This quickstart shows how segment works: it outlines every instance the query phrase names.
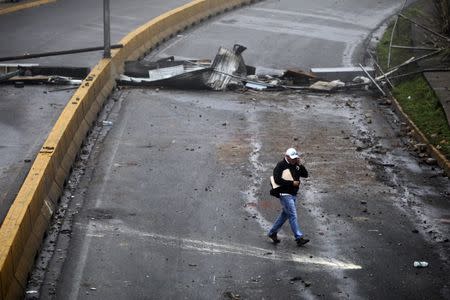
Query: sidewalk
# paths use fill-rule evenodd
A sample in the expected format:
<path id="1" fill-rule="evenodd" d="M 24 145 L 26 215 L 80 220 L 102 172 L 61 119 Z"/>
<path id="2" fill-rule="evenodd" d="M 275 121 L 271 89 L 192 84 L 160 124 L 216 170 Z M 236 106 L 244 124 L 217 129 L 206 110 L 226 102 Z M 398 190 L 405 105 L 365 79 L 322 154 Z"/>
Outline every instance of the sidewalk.
<path id="1" fill-rule="evenodd" d="M 423 73 L 428 83 L 433 90 L 442 105 L 446 115 L 448 124 L 450 125 L 450 72 L 425 72 Z"/>
<path id="2" fill-rule="evenodd" d="M 422 72 L 425 78 L 439 100 L 446 114 L 448 124 L 450 125 L 450 71 L 431 71 L 429 72 Z M 431 17 L 427 18 L 422 18 L 416 22 L 426 26 L 439 34 L 440 30 L 434 20 L 436 19 L 430 16 L 434 16 L 434 8 L 432 3 L 426 2 L 423 6 L 423 13 Z M 412 29 L 413 45 L 419 47 L 427 43 L 433 35 L 424 31 L 424 30 L 412 25 Z M 419 62 L 419 66 L 424 69 L 429 68 L 440 68 L 438 69 L 450 68 L 449 62 L 440 61 L 439 56 Z M 417 58 L 425 53 L 416 50 L 414 54 Z"/>
<path id="3" fill-rule="evenodd" d="M 21 10 L 34 7 L 45 4 L 57 1 L 55 0 L 20 0 L 22 1 L 14 2 L 0 2 L 0 15 L 11 13 Z"/>

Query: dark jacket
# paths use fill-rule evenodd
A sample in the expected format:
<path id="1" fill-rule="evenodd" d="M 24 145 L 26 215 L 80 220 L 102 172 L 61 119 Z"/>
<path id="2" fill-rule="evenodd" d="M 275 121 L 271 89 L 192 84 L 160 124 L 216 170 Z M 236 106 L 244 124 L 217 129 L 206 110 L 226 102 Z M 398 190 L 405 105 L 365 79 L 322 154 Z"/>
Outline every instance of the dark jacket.
<path id="1" fill-rule="evenodd" d="M 273 171 L 274 180 L 276 184 L 281 186 L 276 189 L 278 193 L 285 193 L 293 195 L 297 194 L 299 188 L 293 186 L 293 181 L 285 180 L 282 178 L 282 174 L 285 169 L 289 169 L 294 180 L 295 181 L 299 181 L 300 177 L 307 178 L 309 173 L 303 165 L 292 165 L 287 162 L 285 158 L 276 165 Z"/>

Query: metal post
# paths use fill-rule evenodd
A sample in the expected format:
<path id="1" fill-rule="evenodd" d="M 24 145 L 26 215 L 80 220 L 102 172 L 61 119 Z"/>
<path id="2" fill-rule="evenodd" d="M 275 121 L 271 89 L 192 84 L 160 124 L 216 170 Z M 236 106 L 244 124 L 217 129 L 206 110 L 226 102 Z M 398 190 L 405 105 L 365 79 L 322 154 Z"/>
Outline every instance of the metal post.
<path id="1" fill-rule="evenodd" d="M 4 57 L 0 57 L 0 62 L 6 61 L 19 60 L 27 59 L 44 57 L 53 56 L 64 55 L 87 52 L 98 51 L 104 50 L 104 46 L 95 46 L 97 47 L 93 47 L 77 49 L 58 51 L 39 53 L 29 53 L 24 55 L 16 56 Z M 110 46 L 110 49 L 114 49 L 123 48 L 123 44 L 115 44 Z M 24 64 L 19 64 L 22 65 Z"/>
<path id="2" fill-rule="evenodd" d="M 393 37 L 396 30 L 397 22 L 398 24 L 399 15 L 397 15 L 395 22 L 392 29 L 388 51 L 387 65 L 387 69 L 391 68 L 390 67 L 391 59 L 391 50 L 393 41 Z M 409 0 L 405 0 L 403 5 L 399 13 L 401 13 L 404 9 L 408 1 Z"/>
<path id="3" fill-rule="evenodd" d="M 104 58 L 111 58 L 111 54 L 110 35 L 110 1 L 108 0 L 104 0 L 103 3 L 104 30 Z"/>
<path id="4" fill-rule="evenodd" d="M 383 90 L 378 84 L 375 80 L 367 71 L 360 63 L 359 66 L 372 82 L 378 89 L 383 95 L 384 96 L 386 97 L 386 93 Z"/>

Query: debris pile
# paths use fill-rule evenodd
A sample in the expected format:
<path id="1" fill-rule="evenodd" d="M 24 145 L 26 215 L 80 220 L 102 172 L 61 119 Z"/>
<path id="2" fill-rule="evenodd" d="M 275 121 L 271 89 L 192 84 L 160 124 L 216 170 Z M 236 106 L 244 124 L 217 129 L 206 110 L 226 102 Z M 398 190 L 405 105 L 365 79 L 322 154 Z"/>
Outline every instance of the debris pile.
<path id="1" fill-rule="evenodd" d="M 309 72 L 294 68 L 271 74 L 257 74 L 256 67 L 246 65 L 242 56 L 247 47 L 235 43 L 232 50 L 220 47 L 215 57 L 212 61 L 208 59 L 194 60 L 176 60 L 173 56 L 152 62 L 144 61 L 129 61 L 125 63 L 125 71 L 117 80 L 118 84 L 124 86 L 145 86 L 166 87 L 182 89 L 206 89 L 218 91 L 242 89 L 249 89 L 261 91 L 280 90 L 288 89 L 321 92 L 327 92 L 366 87 L 371 81 L 366 76 L 374 73 L 373 69 L 368 67 L 348 68 L 319 68 L 313 69 Z M 344 82 L 335 78 L 330 80 L 325 77 L 330 74 L 341 77 L 349 81 Z"/>
<path id="2" fill-rule="evenodd" d="M 162 86 L 185 89 L 209 89 L 218 91 L 240 85 L 241 79 L 246 77 L 248 70 L 251 72 L 252 68 L 246 66 L 241 54 L 246 48 L 240 45 L 235 45 L 232 50 L 220 47 L 217 54 L 212 62 L 206 59 L 202 60 L 175 60 L 173 56 L 153 62 L 137 61 L 131 61 L 125 62 L 125 73 L 119 77 L 118 84 L 123 85 L 152 86 Z"/>
<path id="3" fill-rule="evenodd" d="M 90 70 L 89 68 L 79 67 L 63 67 L 41 66 L 37 64 L 0 64 L 0 83 L 5 84 L 13 84 L 17 87 L 23 87 L 24 83 L 33 84 L 39 84 L 43 83 L 47 84 L 64 85 L 80 85 L 83 79 L 89 74 Z"/>

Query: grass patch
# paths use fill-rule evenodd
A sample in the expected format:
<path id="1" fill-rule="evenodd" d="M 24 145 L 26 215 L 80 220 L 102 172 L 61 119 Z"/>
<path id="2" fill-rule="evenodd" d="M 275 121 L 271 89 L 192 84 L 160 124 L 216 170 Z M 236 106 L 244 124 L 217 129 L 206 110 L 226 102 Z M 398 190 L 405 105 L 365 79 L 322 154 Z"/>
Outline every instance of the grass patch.
<path id="1" fill-rule="evenodd" d="M 400 81 L 395 82 L 395 86 L 393 93 L 399 102 L 405 112 L 416 125 L 426 136 L 432 144 L 444 154 L 450 160 L 450 130 L 445 113 L 441 105 L 434 92 L 428 84 L 422 74 L 408 77 Z M 411 24 L 400 18 L 397 24 L 397 28 L 394 34 L 393 44 L 406 46 L 412 45 L 411 32 Z M 377 47 L 377 53 L 378 61 L 384 70 L 387 70 L 387 65 L 389 45 L 394 22 L 392 22 L 384 34 Z M 391 54 L 391 67 L 401 63 L 413 56 L 409 51 L 400 49 L 392 49 Z M 416 16 L 421 15 L 417 5 L 404 12 L 410 16 Z M 415 66 L 410 67 L 415 68 Z"/>
<path id="2" fill-rule="evenodd" d="M 377 46 L 377 54 L 379 63 L 383 70 L 388 70 L 387 64 L 388 60 L 390 40 L 394 24 L 395 23 L 391 23 L 390 25 Z M 391 48 L 391 55 L 390 66 L 391 68 L 398 65 L 402 63 L 411 57 L 410 53 L 401 49 Z M 394 34 L 393 44 L 398 45 L 409 46 L 412 42 L 410 36 L 403 34 L 399 35 L 396 30 Z M 406 24 L 405 20 L 399 19 L 397 25 L 397 29 L 398 30 L 404 27 L 403 25 L 410 25 Z"/>
<path id="3" fill-rule="evenodd" d="M 438 148 L 446 157 L 450 159 L 450 128 L 447 122 L 445 113 L 439 101 L 425 79 L 422 75 L 418 75 L 404 82 L 399 83 L 393 91 L 394 95 L 399 102 L 405 112 L 427 137 L 432 144 Z"/>

